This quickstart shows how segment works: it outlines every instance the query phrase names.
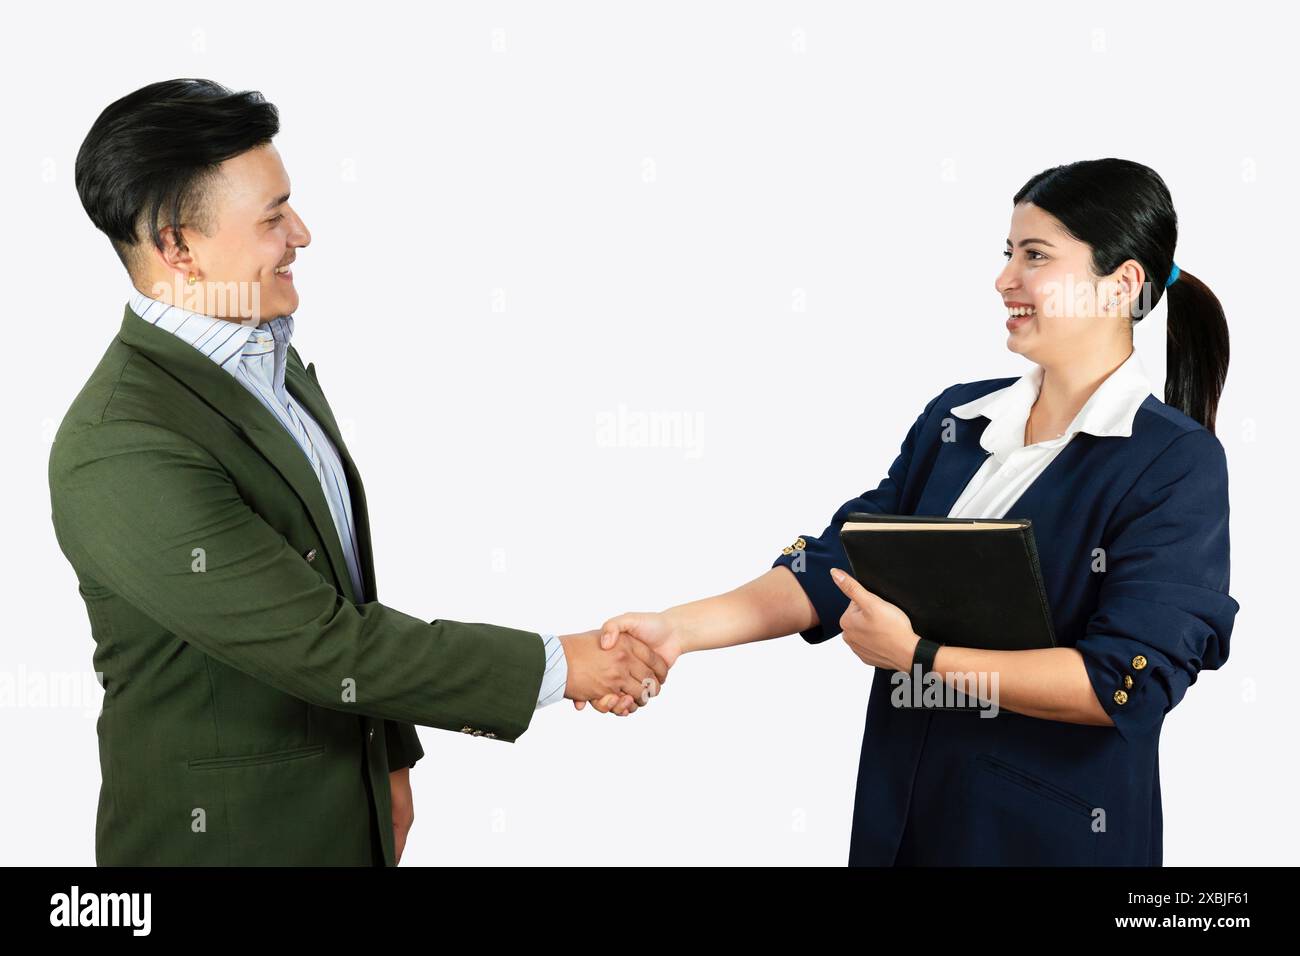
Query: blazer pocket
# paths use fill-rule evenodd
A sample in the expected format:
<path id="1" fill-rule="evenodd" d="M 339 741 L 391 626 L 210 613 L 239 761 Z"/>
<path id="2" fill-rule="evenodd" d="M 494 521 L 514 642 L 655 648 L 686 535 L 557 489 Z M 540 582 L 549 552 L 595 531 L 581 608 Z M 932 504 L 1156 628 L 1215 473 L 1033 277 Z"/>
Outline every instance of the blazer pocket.
<path id="1" fill-rule="evenodd" d="M 317 756 L 325 751 L 325 744 L 309 746 L 270 752 L 222 757 L 192 759 L 186 764 L 189 770 L 198 771 L 283 762 Z"/>
<path id="2" fill-rule="evenodd" d="M 1088 816 L 1092 815 L 1094 806 L 1087 801 L 1070 792 L 1009 764 L 989 754 L 976 754 L 977 765 L 986 771 L 1018 785 L 1037 795 Z"/>

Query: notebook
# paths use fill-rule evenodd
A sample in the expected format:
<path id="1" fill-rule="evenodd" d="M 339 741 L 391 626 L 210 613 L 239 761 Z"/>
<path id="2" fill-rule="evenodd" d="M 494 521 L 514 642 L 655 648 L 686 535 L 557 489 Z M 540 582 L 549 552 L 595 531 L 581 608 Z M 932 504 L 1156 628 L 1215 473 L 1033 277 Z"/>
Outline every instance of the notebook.
<path id="1" fill-rule="evenodd" d="M 868 590 L 907 612 L 916 634 L 942 644 L 994 650 L 1019 650 L 1055 647 L 1055 636 L 1030 519 L 980 519 L 852 513 L 846 519 L 839 534 L 854 577 Z"/>

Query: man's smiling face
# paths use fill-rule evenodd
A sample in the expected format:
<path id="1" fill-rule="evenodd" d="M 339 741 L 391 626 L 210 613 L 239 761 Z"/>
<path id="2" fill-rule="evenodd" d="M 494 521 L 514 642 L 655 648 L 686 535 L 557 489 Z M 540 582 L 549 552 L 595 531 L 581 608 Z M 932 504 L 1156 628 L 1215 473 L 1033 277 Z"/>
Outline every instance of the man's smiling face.
<path id="1" fill-rule="evenodd" d="M 293 313 L 300 303 L 290 266 L 300 248 L 309 245 L 310 233 L 289 202 L 290 185 L 288 176 L 275 145 L 266 143 L 222 162 L 216 173 L 204 184 L 205 230 L 183 226 L 181 237 L 188 254 L 179 253 L 169 262 L 167 253 L 159 253 L 169 270 L 198 275 L 198 282 L 258 289 L 259 316 L 224 314 L 222 318 L 265 319 Z M 243 292 L 217 311 L 230 313 L 248 296 Z M 205 300 L 219 303 L 226 297 L 208 296 Z"/>

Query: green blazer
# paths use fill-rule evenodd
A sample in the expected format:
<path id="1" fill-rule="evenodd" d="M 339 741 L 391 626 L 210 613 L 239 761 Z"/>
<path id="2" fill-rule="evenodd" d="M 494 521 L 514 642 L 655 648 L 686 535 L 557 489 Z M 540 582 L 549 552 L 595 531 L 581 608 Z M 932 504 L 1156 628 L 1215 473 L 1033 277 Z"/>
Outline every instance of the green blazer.
<path id="1" fill-rule="evenodd" d="M 96 826 L 96 860 L 99 865 L 391 865 L 395 862 L 388 774 L 424 756 L 414 724 L 513 742 L 526 730 L 534 713 L 544 665 L 542 642 L 534 633 L 491 625 L 423 620 L 378 603 L 364 489 L 315 374 L 289 347 L 285 386 L 330 436 L 345 466 L 368 594 L 355 595 L 327 501 L 307 458 L 289 434 L 235 378 L 189 344 L 141 319 L 127 307 L 120 330 L 71 406 L 55 436 L 49 464 L 52 517 L 58 543 L 75 571 L 95 642 L 94 662 L 106 695 L 97 725 L 102 779 Z"/>

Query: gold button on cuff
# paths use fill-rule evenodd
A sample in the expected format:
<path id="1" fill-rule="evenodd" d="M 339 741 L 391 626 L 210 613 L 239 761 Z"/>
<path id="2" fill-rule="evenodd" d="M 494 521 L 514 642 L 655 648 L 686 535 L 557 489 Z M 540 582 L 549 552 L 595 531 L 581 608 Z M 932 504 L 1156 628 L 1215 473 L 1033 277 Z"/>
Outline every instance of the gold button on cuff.
<path id="1" fill-rule="evenodd" d="M 1114 695 L 1114 699 L 1117 704 L 1122 705 L 1126 703 L 1128 699 L 1128 694 L 1123 690 L 1117 690 Z"/>
<path id="2" fill-rule="evenodd" d="M 789 555 L 793 553 L 794 549 L 789 546 L 782 549 L 782 555 Z"/>
<path id="3" fill-rule="evenodd" d="M 806 548 L 806 541 L 800 536 L 796 541 L 793 546 L 797 550 L 802 550 Z"/>
<path id="4" fill-rule="evenodd" d="M 1137 655 L 1132 659 L 1131 664 L 1134 670 L 1143 670 L 1147 665 L 1147 659 L 1141 655 Z"/>
<path id="5" fill-rule="evenodd" d="M 1123 679 L 1123 684 L 1125 689 L 1131 689 L 1133 685 L 1133 679 L 1131 675 L 1125 675 Z"/>

